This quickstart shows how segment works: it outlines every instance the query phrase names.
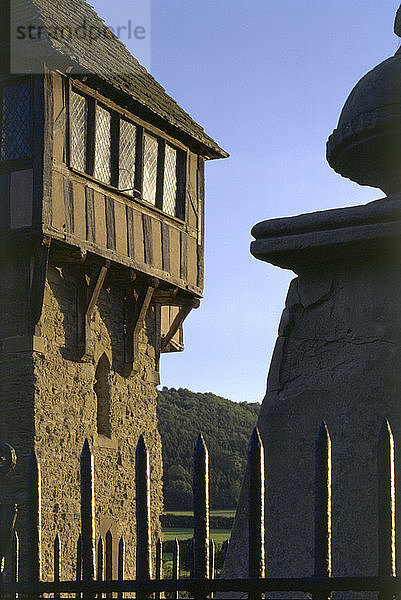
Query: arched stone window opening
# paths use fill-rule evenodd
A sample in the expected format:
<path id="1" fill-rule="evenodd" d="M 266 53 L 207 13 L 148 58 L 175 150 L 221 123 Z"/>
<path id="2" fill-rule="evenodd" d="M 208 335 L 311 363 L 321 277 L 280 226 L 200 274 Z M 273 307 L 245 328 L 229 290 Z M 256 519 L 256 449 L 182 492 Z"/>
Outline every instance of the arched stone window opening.
<path id="1" fill-rule="evenodd" d="M 112 558 L 113 540 L 110 530 L 108 530 L 105 537 L 106 545 L 106 551 L 105 556 L 106 554 L 105 567 L 105 574 L 106 580 L 113 580 L 113 562 Z M 106 597 L 112 597 L 111 594 Z"/>
<path id="2" fill-rule="evenodd" d="M 100 358 L 96 369 L 94 390 L 97 398 L 97 433 L 111 438 L 110 406 L 110 387 L 109 382 L 110 364 L 105 352 Z"/>

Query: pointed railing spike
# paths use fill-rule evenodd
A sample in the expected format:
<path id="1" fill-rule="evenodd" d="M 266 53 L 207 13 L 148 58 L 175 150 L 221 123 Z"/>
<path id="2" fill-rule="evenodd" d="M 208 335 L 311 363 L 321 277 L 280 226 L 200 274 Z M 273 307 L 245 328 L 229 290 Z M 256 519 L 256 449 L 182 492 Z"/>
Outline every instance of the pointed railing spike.
<path id="1" fill-rule="evenodd" d="M 81 474 L 81 529 L 82 551 L 82 577 L 83 581 L 93 581 L 95 578 L 95 549 L 94 502 L 94 464 L 93 457 L 88 440 L 86 438 L 80 458 Z M 93 598 L 93 594 L 89 593 L 84 596 L 89 600 Z"/>
<path id="2" fill-rule="evenodd" d="M 61 546 L 60 537 L 58 532 L 55 537 L 54 544 L 54 569 L 53 576 L 54 582 L 60 582 L 61 555 Z M 56 600 L 60 600 L 60 593 L 55 591 L 54 598 Z"/>
<path id="3" fill-rule="evenodd" d="M 125 542 L 123 536 L 121 536 L 119 541 L 118 548 L 118 563 L 117 567 L 118 573 L 118 581 L 122 582 L 124 579 L 125 552 Z M 123 598 L 123 592 L 118 592 L 117 596 L 118 600 L 122 600 Z"/>
<path id="4" fill-rule="evenodd" d="M 223 546 L 223 550 L 224 560 L 225 560 L 229 549 L 230 541 L 229 539 L 228 539 L 224 541 Z"/>
<path id="5" fill-rule="evenodd" d="M 40 465 L 34 449 L 32 449 L 28 463 L 27 501 L 28 515 L 28 535 L 29 557 L 29 577 L 32 582 L 41 581 L 41 474 Z"/>
<path id="6" fill-rule="evenodd" d="M 163 544 L 162 539 L 158 538 L 156 546 L 156 580 L 160 580 L 163 579 Z M 155 600 L 160 600 L 161 594 L 158 590 L 155 595 Z"/>
<path id="7" fill-rule="evenodd" d="M 193 484 L 194 506 L 194 578 L 206 579 L 209 575 L 209 460 L 208 451 L 202 434 L 199 434 L 194 451 L 194 469 Z"/>
<path id="8" fill-rule="evenodd" d="M 378 465 L 378 550 L 379 576 L 396 576 L 396 550 L 395 527 L 395 485 L 394 462 L 394 440 L 390 424 L 387 419 L 383 420 L 379 434 L 377 463 Z M 379 596 L 380 600 L 388 600 L 394 597 L 392 594 L 382 593 Z"/>
<path id="9" fill-rule="evenodd" d="M 315 445 L 315 507 L 314 530 L 314 576 L 319 577 L 331 577 L 331 572 L 331 483 L 332 475 L 331 452 L 331 441 L 328 429 L 326 423 L 323 421 L 320 426 Z M 330 594 L 314 593 L 313 596 L 314 600 L 326 600 L 330 598 Z"/>
<path id="10" fill-rule="evenodd" d="M 264 538 L 265 534 L 264 525 L 265 501 L 265 480 L 264 457 L 264 450 L 262 440 L 258 429 L 255 427 L 251 436 L 248 449 L 248 461 L 249 483 L 248 505 L 249 517 L 248 525 L 249 553 L 249 578 L 263 578 L 265 575 L 265 542 Z M 257 592 L 250 592 L 248 597 L 252 600 L 256 600 L 261 598 L 261 594 Z"/>
<path id="11" fill-rule="evenodd" d="M 136 526 L 137 530 L 136 551 L 136 579 L 152 579 L 151 550 L 150 504 L 150 478 L 149 455 L 143 435 L 140 435 L 136 449 L 135 473 L 136 489 Z M 138 594 L 136 598 L 144 598 L 147 594 Z"/>

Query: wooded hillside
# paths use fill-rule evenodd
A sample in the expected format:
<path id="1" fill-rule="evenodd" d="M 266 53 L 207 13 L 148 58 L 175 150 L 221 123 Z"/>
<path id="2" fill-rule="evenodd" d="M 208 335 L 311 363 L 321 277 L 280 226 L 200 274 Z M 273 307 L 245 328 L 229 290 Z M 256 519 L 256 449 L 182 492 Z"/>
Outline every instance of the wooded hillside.
<path id="1" fill-rule="evenodd" d="M 211 483 L 210 497 L 212 509 L 235 509 L 246 464 L 248 443 L 252 430 L 256 423 L 260 407 L 259 403 L 237 403 L 210 393 L 196 393 L 189 390 L 164 387 L 158 394 L 158 405 L 157 412 L 163 447 L 164 481 L 164 498 L 166 510 L 183 510 L 192 509 L 192 479 L 193 451 L 199 432 L 203 434 L 209 451 Z"/>

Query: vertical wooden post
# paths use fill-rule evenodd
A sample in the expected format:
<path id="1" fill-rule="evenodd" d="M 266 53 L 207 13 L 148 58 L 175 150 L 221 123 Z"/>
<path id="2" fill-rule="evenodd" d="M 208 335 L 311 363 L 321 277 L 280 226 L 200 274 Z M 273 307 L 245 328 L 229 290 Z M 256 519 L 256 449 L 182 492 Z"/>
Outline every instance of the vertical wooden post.
<path id="1" fill-rule="evenodd" d="M 162 539 L 158 538 L 156 546 L 156 580 L 160 580 L 163 579 L 163 544 Z M 161 592 L 156 592 L 155 596 L 155 600 L 160 600 L 161 596 Z"/>
<path id="2" fill-rule="evenodd" d="M 150 508 L 149 461 L 149 455 L 145 443 L 143 434 L 139 438 L 136 450 L 136 462 L 135 467 L 136 479 L 136 526 L 137 530 L 136 553 L 136 579 L 152 579 L 151 552 Z M 146 598 L 147 594 L 137 594 L 137 598 Z"/>
<path id="3" fill-rule="evenodd" d="M 36 456 L 35 450 L 33 448 L 28 463 L 28 480 L 27 493 L 28 515 L 28 533 L 29 555 L 29 580 L 33 582 L 37 582 L 41 580 L 41 478 L 40 465 Z"/>
<path id="4" fill-rule="evenodd" d="M 264 464 L 264 451 L 263 444 L 258 429 L 255 427 L 251 436 L 248 451 L 249 491 L 248 499 L 249 515 L 248 529 L 249 541 L 249 578 L 261 578 L 265 577 L 265 545 L 264 514 L 265 492 L 264 477 L 265 479 Z M 252 600 L 256 600 L 262 597 L 261 593 L 250 592 L 248 597 Z"/>
<path id="5" fill-rule="evenodd" d="M 206 579 L 209 575 L 209 460 L 208 451 L 202 434 L 199 434 L 194 452 L 194 476 L 193 480 L 194 496 L 194 577 Z"/>
<path id="6" fill-rule="evenodd" d="M 173 548 L 173 558 L 172 575 L 172 579 L 177 582 L 179 578 L 180 568 L 180 549 L 178 540 L 175 537 Z M 178 590 L 175 590 L 172 596 L 173 600 L 178 600 L 179 595 Z"/>
<path id="7" fill-rule="evenodd" d="M 378 446 L 378 529 L 379 576 L 396 576 L 396 566 L 395 562 L 396 552 L 395 527 L 395 486 L 394 463 L 394 441 L 393 436 L 389 422 L 385 419 L 382 424 L 379 435 Z M 379 593 L 380 600 L 388 600 L 394 597 L 391 593 Z"/>
<path id="8" fill-rule="evenodd" d="M 60 576 L 61 554 L 61 546 L 60 537 L 57 532 L 54 542 L 54 577 L 54 582 L 60 583 Z M 60 600 L 60 592 L 55 592 L 54 597 L 55 600 Z"/>
<path id="9" fill-rule="evenodd" d="M 314 576 L 319 577 L 331 577 L 331 479 L 332 475 L 331 454 L 331 441 L 328 429 L 326 423 L 322 422 L 319 429 L 315 444 L 315 517 L 314 540 Z M 313 594 L 313 600 L 326 600 L 330 598 L 331 594 L 318 592 Z"/>
<path id="10" fill-rule="evenodd" d="M 81 528 L 82 550 L 82 580 L 88 582 L 95 580 L 95 554 L 94 509 L 94 466 L 92 453 L 89 444 L 88 439 L 86 439 L 82 450 L 80 464 L 81 462 Z M 86 594 L 85 596 L 88 600 L 93 598 L 93 594 Z"/>

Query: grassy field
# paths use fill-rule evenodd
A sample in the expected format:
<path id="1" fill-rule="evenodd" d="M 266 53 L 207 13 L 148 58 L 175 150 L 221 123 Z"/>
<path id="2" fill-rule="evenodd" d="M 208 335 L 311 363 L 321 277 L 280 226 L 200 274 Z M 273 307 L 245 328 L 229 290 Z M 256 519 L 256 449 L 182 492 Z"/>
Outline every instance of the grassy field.
<path id="1" fill-rule="evenodd" d="M 167 528 L 163 530 L 163 536 L 165 541 L 173 540 L 176 538 L 180 540 L 188 539 L 193 537 L 193 529 L 175 528 Z M 210 529 L 210 536 L 217 544 L 221 544 L 230 537 L 230 530 L 218 529 Z"/>
<path id="2" fill-rule="evenodd" d="M 234 509 L 232 510 L 211 510 L 210 512 L 210 516 L 230 517 L 234 517 L 235 515 L 235 511 Z M 170 511 L 166 510 L 164 514 L 171 514 L 181 516 L 191 516 L 193 515 L 193 511 Z"/>

